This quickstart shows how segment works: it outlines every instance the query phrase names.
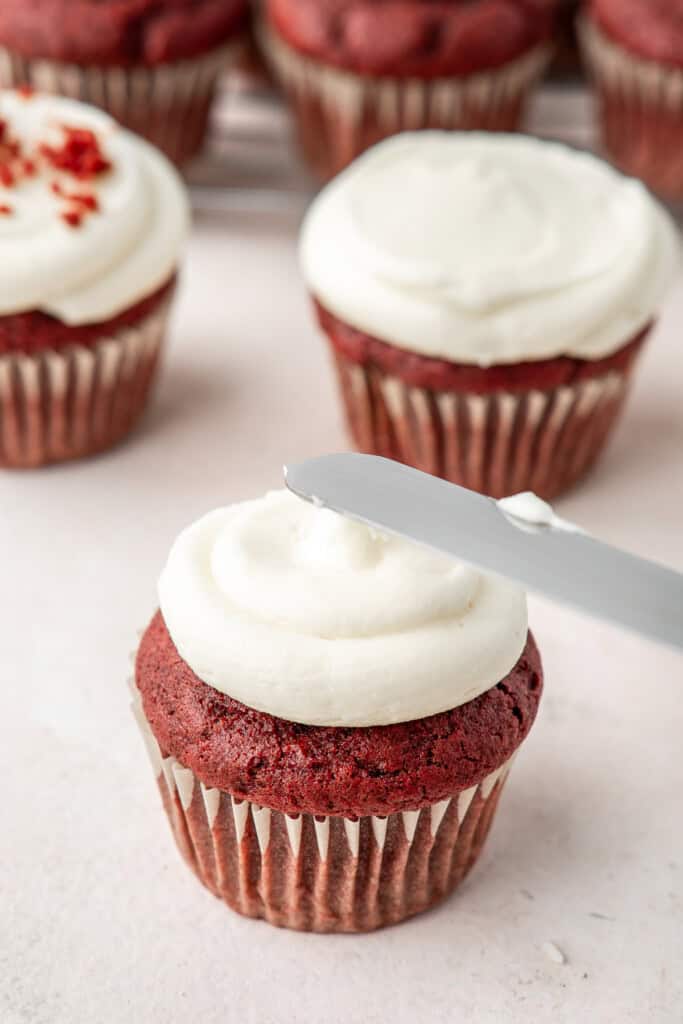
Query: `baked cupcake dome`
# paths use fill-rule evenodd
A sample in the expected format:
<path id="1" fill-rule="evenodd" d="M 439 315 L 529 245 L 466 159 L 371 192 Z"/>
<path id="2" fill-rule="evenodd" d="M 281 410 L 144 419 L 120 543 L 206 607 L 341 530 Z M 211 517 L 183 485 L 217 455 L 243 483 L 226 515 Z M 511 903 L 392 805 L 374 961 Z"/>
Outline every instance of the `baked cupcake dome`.
<path id="1" fill-rule="evenodd" d="M 303 149 L 313 169 L 325 179 L 334 175 L 368 147 L 398 131 L 421 128 L 483 128 L 510 131 L 518 126 L 527 94 L 549 59 L 554 7 L 553 0 L 478 0 L 468 3 L 447 3 L 442 0 L 330 0 L 322 4 L 314 0 L 265 0 L 262 33 L 265 50 L 293 108 Z"/>
<path id="2" fill-rule="evenodd" d="M 598 94 L 603 141 L 609 157 L 626 172 L 641 178 L 656 191 L 671 199 L 683 199 L 683 154 L 680 140 L 683 133 L 683 3 L 679 0 L 592 0 L 586 6 L 581 22 L 581 35 L 585 57 L 592 72 Z"/>
<path id="3" fill-rule="evenodd" d="M 101 106 L 125 126 L 145 136 L 177 163 L 187 161 L 201 147 L 217 77 L 239 52 L 247 23 L 248 0 L 59 0 L 41 0 L 27 5 L 23 0 L 8 0 L 0 8 L 0 85 L 15 86 L 27 84 Z"/>
<path id="4" fill-rule="evenodd" d="M 598 159 L 556 144 L 519 136 L 422 132 L 405 134 L 380 144 L 324 189 L 312 205 L 303 225 L 300 250 L 303 273 L 334 358 L 351 433 L 359 450 L 391 457 L 497 497 L 528 489 L 550 498 L 575 483 L 596 459 L 623 405 L 636 357 L 678 263 L 678 240 L 670 219 L 638 182 L 623 178 Z"/>
<path id="5" fill-rule="evenodd" d="M 485 839 L 509 763 L 533 723 L 542 689 L 542 671 L 535 643 L 527 631 L 525 596 L 517 588 L 309 506 L 280 491 L 257 501 L 214 512 L 185 531 L 175 543 L 160 583 L 161 608 L 144 635 L 137 655 L 135 698 L 169 818 L 181 851 L 204 884 L 238 911 L 285 926 L 318 931 L 359 931 L 394 923 L 441 900 L 471 868 Z"/>
<path id="6" fill-rule="evenodd" d="M 188 226 L 188 204 L 178 176 L 162 155 L 97 110 L 57 97 L 10 91 L 0 93 L 0 466 L 33 466 L 94 453 L 114 444 L 128 432 L 143 410 L 161 350 L 180 252 Z"/>

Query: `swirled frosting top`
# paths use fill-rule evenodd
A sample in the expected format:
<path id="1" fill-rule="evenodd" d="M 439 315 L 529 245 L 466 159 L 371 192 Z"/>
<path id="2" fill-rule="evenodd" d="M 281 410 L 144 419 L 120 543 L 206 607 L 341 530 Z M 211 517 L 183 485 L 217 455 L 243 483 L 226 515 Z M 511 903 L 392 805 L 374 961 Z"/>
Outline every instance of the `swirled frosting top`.
<path id="1" fill-rule="evenodd" d="M 558 144 L 519 135 L 423 132 L 401 134 L 374 147 L 324 189 L 311 206 L 304 223 L 300 248 L 303 273 L 311 292 L 328 310 L 353 327 L 399 347 L 426 355 L 481 366 L 547 359 L 563 355 L 589 359 L 602 359 L 627 343 L 653 319 L 679 263 L 678 235 L 671 219 L 640 182 L 626 178 L 595 157 Z"/>
<path id="2" fill-rule="evenodd" d="M 63 98 L 11 91 L 0 91 L 0 316 L 35 311 L 51 314 L 70 326 L 107 321 L 153 293 L 173 274 L 188 227 L 188 202 L 179 177 L 166 158 L 140 138 L 120 128 L 110 117 L 94 108 Z"/>
<path id="3" fill-rule="evenodd" d="M 251 707 L 294 722 L 332 726 L 382 725 L 422 718 L 464 704 L 502 680 L 518 661 L 527 639 L 526 597 L 518 587 L 401 539 L 386 536 L 332 512 L 313 507 L 283 490 L 260 499 L 214 511 L 185 530 L 174 543 L 159 586 L 161 612 L 178 652 L 202 681 Z"/>

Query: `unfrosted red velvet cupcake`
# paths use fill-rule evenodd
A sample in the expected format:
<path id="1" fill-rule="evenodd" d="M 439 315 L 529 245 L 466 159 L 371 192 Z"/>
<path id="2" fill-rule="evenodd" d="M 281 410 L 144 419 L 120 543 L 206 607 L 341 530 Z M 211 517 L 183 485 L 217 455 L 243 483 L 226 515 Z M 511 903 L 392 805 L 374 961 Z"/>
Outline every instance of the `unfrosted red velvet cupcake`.
<path id="1" fill-rule="evenodd" d="M 159 586 L 161 607 L 142 638 L 136 661 L 133 704 L 146 740 L 169 821 L 182 855 L 206 887 L 240 913 L 286 927 L 322 932 L 364 931 L 396 923 L 433 905 L 450 893 L 474 864 L 486 839 L 512 759 L 533 724 L 543 686 L 539 653 L 528 629 L 525 594 L 513 585 L 305 503 L 284 491 L 214 512 L 187 529 L 174 544 Z"/>
<path id="2" fill-rule="evenodd" d="M 162 155 L 95 109 L 57 97 L 8 91 L 0 92 L 0 467 L 32 467 L 95 453 L 116 443 L 130 430 L 143 410 L 157 366 L 175 283 L 177 265 L 188 222 L 187 200 L 176 172 Z"/>
<path id="3" fill-rule="evenodd" d="M 513 130 L 519 126 L 527 96 L 550 59 L 554 0 L 360 0 L 264 0 L 260 34 L 266 54 L 291 103 L 305 156 L 318 175 L 328 179 L 377 141 L 400 131 L 427 128 Z"/>
<path id="4" fill-rule="evenodd" d="M 103 107 L 123 125 L 149 139 L 178 164 L 184 163 L 198 151 L 203 142 L 217 78 L 241 53 L 247 24 L 248 0 L 30 0 L 4 0 L 0 6 L 0 86 L 30 85 L 40 90 L 54 92 Z"/>
<path id="5" fill-rule="evenodd" d="M 550 498 L 576 483 L 596 460 L 622 408 L 638 356 L 678 262 L 677 234 L 668 216 L 639 182 L 624 178 L 602 161 L 558 144 L 512 135 L 422 132 L 400 135 L 370 150 L 319 194 L 304 220 L 301 242 L 302 268 L 320 324 L 331 347 L 351 435 L 359 450 L 395 459 L 496 497 L 525 490 Z"/>
<path id="6" fill-rule="evenodd" d="M 683 199 L 683 5 L 683 0 L 590 0 L 581 21 L 581 35 L 585 56 L 592 72 L 599 98 L 603 139 L 608 155 L 622 170 L 641 178 L 653 189 L 669 199 Z"/>

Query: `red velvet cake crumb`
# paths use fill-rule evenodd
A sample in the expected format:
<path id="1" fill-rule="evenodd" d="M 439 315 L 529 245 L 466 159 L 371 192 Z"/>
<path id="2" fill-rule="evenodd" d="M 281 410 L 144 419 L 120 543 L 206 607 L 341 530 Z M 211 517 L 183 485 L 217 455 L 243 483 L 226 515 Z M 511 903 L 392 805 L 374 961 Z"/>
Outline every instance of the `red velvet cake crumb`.
<path id="1" fill-rule="evenodd" d="M 17 140 L 12 137 L 10 127 L 6 121 L 0 119 L 0 183 L 10 188 L 14 183 L 13 163 L 21 156 L 21 148 Z"/>
<path id="2" fill-rule="evenodd" d="M 84 218 L 84 213 L 82 210 L 74 209 L 70 209 L 61 212 L 60 216 L 65 223 L 70 227 L 75 228 L 80 227 Z"/>
<path id="3" fill-rule="evenodd" d="M 272 25 L 292 47 L 315 59 L 364 74 L 430 77 L 467 75 L 482 70 L 496 68 L 520 56 L 552 35 L 555 0 L 385 0 L 268 0 L 267 12 Z"/>
<path id="4" fill-rule="evenodd" d="M 145 714 L 164 756 L 173 756 L 209 786 L 285 813 L 355 816 L 392 813 L 433 804 L 479 782 L 511 756 L 528 733 L 535 718 L 542 689 L 542 665 L 531 633 L 519 661 L 504 680 L 464 706 L 414 722 L 365 728 L 331 728 L 295 724 L 249 708 L 202 682 L 178 654 L 160 613 L 156 614 L 142 639 L 136 662 L 136 682 L 141 694 Z"/>
<path id="5" fill-rule="evenodd" d="M 112 164 L 104 157 L 96 134 L 88 129 L 63 126 L 64 140 L 61 146 L 52 146 L 45 144 L 40 145 L 40 153 L 55 169 L 68 173 L 81 180 L 86 180 L 109 171 Z"/>
<path id="6" fill-rule="evenodd" d="M 6 216 L 11 215 L 13 211 L 12 207 L 6 204 L 0 204 L 0 215 Z"/>
<path id="7" fill-rule="evenodd" d="M 81 182 L 87 182 L 109 171 L 112 165 L 103 153 L 97 135 L 90 129 L 62 126 L 63 140 L 61 146 L 38 142 L 35 152 L 28 154 L 23 152 L 20 143 L 12 137 L 10 125 L 6 121 L 0 120 L 0 185 L 8 189 L 17 186 L 24 179 L 36 176 L 39 163 L 46 164 L 61 174 L 70 176 Z M 60 180 L 54 180 L 48 185 L 53 194 L 64 201 L 64 205 L 56 214 L 71 228 L 78 228 L 86 217 L 99 211 L 99 200 L 93 192 L 82 190 L 68 191 Z"/>

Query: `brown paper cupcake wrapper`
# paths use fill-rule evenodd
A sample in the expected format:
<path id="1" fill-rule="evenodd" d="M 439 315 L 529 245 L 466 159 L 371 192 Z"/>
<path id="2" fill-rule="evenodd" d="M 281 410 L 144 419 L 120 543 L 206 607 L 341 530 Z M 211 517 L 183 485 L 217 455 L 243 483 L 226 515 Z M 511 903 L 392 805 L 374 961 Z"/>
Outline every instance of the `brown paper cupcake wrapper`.
<path id="1" fill-rule="evenodd" d="M 172 757 L 163 758 L 143 713 L 137 688 L 132 682 L 133 709 L 145 741 L 168 818 L 180 853 L 204 885 L 237 912 L 281 927 L 318 932 L 360 932 L 395 924 L 438 903 L 456 887 L 476 861 L 488 833 L 512 758 L 475 786 L 430 806 L 383 817 L 367 816 L 356 819 L 301 814 L 294 817 L 232 797 L 228 792 L 206 788 L 200 780 Z"/>
<path id="2" fill-rule="evenodd" d="M 0 86 L 11 87 L 27 84 L 40 91 L 59 94 L 103 108 L 126 127 L 147 138 L 178 164 L 184 163 L 199 151 L 203 143 L 217 80 L 224 70 L 239 60 L 245 47 L 245 40 L 239 39 L 198 58 L 151 67 L 87 67 L 47 60 L 25 58 L 9 50 L 0 48 Z"/>
<path id="3" fill-rule="evenodd" d="M 156 369 L 168 317 L 170 299 L 166 299 L 144 320 L 90 346 L 74 346 L 59 352 L 49 350 L 33 355 L 14 354 L 0 355 L 0 467 L 28 468 L 93 454 L 114 445 L 132 428 L 144 408 Z"/>
<path id="4" fill-rule="evenodd" d="M 626 172 L 642 178 L 654 189 L 671 198 L 683 198 L 683 70 L 636 57 L 606 37 L 593 20 L 583 16 L 579 21 L 579 35 L 584 56 L 593 77 L 599 97 L 603 140 L 609 157 Z"/>
<path id="5" fill-rule="evenodd" d="M 298 130 L 304 152 L 313 169 L 323 178 L 331 177 L 376 142 L 398 132 L 421 129 L 469 129 L 514 130 L 519 126 L 526 97 L 549 63 L 552 52 L 550 45 L 541 45 L 502 68 L 465 77 L 426 79 L 365 76 L 331 67 L 304 56 L 284 42 L 261 17 L 257 30 L 260 44 L 273 73 L 282 85 L 297 119 Z"/>
<path id="6" fill-rule="evenodd" d="M 529 489 L 549 500 L 576 483 L 597 458 L 626 398 L 630 372 L 612 371 L 602 376 L 547 390 L 531 390 L 523 393 L 497 392 L 487 395 L 434 391 L 409 385 L 375 368 L 362 366 L 333 351 L 348 424 L 355 446 L 362 452 L 388 457 L 497 498 Z"/>

